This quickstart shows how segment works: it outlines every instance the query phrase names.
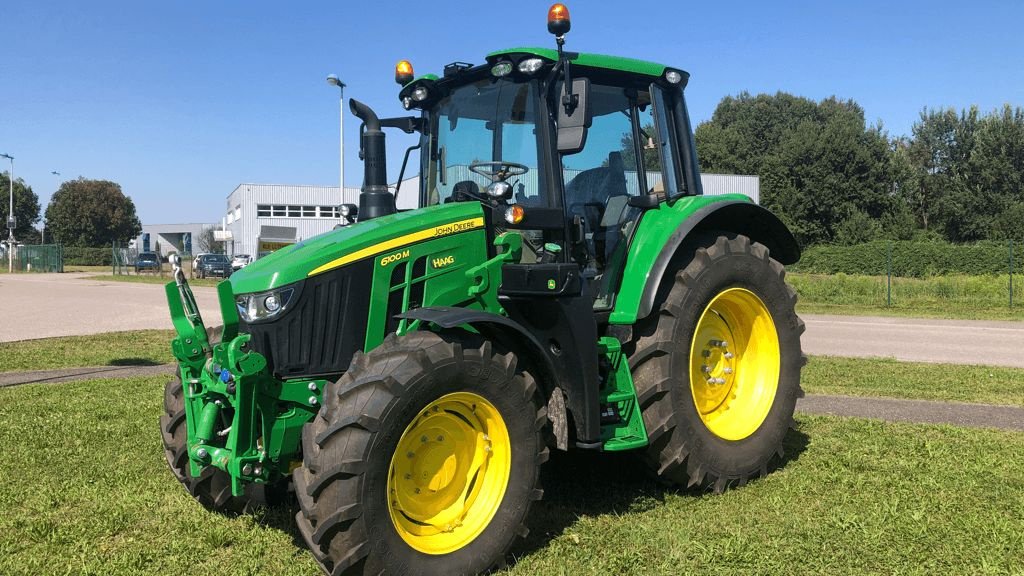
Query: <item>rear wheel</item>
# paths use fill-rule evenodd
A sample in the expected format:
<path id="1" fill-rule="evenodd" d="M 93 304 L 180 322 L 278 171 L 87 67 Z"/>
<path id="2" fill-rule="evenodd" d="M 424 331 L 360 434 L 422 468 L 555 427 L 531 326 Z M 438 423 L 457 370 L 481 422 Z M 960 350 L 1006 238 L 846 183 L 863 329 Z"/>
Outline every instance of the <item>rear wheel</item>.
<path id="1" fill-rule="evenodd" d="M 679 484 L 713 487 L 717 492 L 766 474 L 774 458 L 783 456 L 782 442 L 791 424 L 797 398 L 803 395 L 798 382 L 803 361 L 799 341 L 805 326 L 795 313 L 796 292 L 785 284 L 783 266 L 771 258 L 766 247 L 742 235 L 724 234 L 701 239 L 690 262 L 677 273 L 672 284 L 660 299 L 660 309 L 637 324 L 629 358 L 650 441 L 643 458 L 660 478 Z"/>
<path id="2" fill-rule="evenodd" d="M 416 331 L 401 337 L 389 336 L 379 348 L 355 358 L 348 372 L 324 392 L 324 405 L 318 416 L 303 430 L 303 466 L 295 472 L 295 486 L 301 509 L 297 517 L 299 529 L 320 565 L 330 574 L 475 574 L 500 564 L 517 535 L 525 535 L 524 521 L 532 500 L 540 499 L 539 470 L 548 453 L 540 434 L 547 412 L 539 400 L 533 378 L 518 366 L 514 353 L 495 353 L 488 342 Z"/>

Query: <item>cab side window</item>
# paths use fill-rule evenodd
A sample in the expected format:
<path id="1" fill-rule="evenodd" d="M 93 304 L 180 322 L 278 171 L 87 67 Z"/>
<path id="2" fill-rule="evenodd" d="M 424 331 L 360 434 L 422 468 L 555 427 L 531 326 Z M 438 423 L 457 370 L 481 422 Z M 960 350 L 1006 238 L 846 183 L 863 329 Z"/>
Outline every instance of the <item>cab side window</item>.
<path id="1" fill-rule="evenodd" d="M 628 205 L 629 197 L 649 194 L 662 185 L 663 148 L 653 109 L 650 91 L 592 83 L 590 96 L 593 118 L 584 148 L 580 153 L 562 157 L 565 200 L 570 216 L 580 216 L 584 222 L 588 262 L 584 272 L 595 287 L 595 308 L 602 309 L 612 306 L 612 295 L 617 286 L 613 284 L 624 262 L 627 239 L 641 211 Z"/>

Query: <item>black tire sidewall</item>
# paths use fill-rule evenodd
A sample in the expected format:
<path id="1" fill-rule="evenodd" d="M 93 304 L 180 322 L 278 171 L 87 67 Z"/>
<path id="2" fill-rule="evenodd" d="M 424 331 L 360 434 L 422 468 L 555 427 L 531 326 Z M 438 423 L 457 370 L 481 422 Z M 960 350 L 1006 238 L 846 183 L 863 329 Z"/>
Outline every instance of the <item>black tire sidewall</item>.
<path id="1" fill-rule="evenodd" d="M 677 374 L 681 386 L 672 397 L 680 429 L 688 440 L 693 458 L 716 477 L 737 478 L 753 475 L 771 459 L 790 427 L 794 408 L 799 392 L 799 376 L 801 364 L 798 324 L 791 295 L 782 278 L 767 262 L 748 251 L 714 256 L 707 266 L 691 263 L 698 268 L 693 279 L 687 283 L 689 289 L 679 304 L 681 311 L 675 326 L 673 341 L 682 349 L 672 355 L 671 372 Z M 711 432 L 701 419 L 692 396 L 689 377 L 690 349 L 698 321 L 712 299 L 728 288 L 741 288 L 751 291 L 765 304 L 775 324 L 780 344 L 780 377 L 775 399 L 764 421 L 754 433 L 744 439 L 733 441 L 724 439 Z"/>
<path id="2" fill-rule="evenodd" d="M 535 427 L 537 407 L 524 397 L 524 385 L 520 375 L 509 376 L 495 358 L 480 357 L 467 350 L 461 365 L 453 358 L 433 365 L 430 373 L 417 375 L 384 414 L 374 440 L 361 492 L 372 555 L 383 559 L 388 573 L 403 574 L 459 574 L 486 570 L 502 557 L 525 519 L 537 482 L 537 454 L 541 447 L 539 435 Z M 387 506 L 387 480 L 393 454 L 404 431 L 422 409 L 441 396 L 460 391 L 472 392 L 485 398 L 498 410 L 508 430 L 511 453 L 510 475 L 504 496 L 492 520 L 480 535 L 461 549 L 442 555 L 425 554 L 409 546 L 396 531 Z"/>

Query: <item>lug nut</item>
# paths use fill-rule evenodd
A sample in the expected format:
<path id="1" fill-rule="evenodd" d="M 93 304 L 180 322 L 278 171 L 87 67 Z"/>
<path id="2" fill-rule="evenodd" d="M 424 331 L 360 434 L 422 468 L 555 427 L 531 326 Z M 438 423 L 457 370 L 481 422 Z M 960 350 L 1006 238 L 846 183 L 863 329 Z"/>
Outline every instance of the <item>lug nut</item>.
<path id="1" fill-rule="evenodd" d="M 723 369 L 723 372 L 726 374 L 732 374 L 734 369 L 727 367 Z"/>
<path id="2" fill-rule="evenodd" d="M 711 356 L 710 350 L 706 349 L 703 349 L 701 353 L 703 357 L 707 358 Z"/>
<path id="3" fill-rule="evenodd" d="M 727 359 L 732 359 L 734 356 L 735 355 L 731 352 L 726 352 L 723 356 Z"/>
<path id="4" fill-rule="evenodd" d="M 444 441 L 444 437 L 440 435 L 437 437 L 437 441 L 439 442 L 443 442 Z"/>
<path id="5" fill-rule="evenodd" d="M 311 381 L 308 385 L 308 390 L 312 392 L 316 392 L 317 391 L 317 387 L 316 383 L 312 382 Z"/>
<path id="6" fill-rule="evenodd" d="M 702 365 L 701 367 L 701 371 L 704 373 L 709 373 L 711 372 L 711 368 L 710 367 L 706 365 Z"/>
<path id="7" fill-rule="evenodd" d="M 422 437 L 421 435 L 421 443 L 426 443 L 428 440 L 427 436 L 423 435 Z"/>
<path id="8" fill-rule="evenodd" d="M 318 401 L 316 397 L 315 396 L 311 396 L 308 400 L 308 402 L 309 404 L 314 406 L 318 404 Z"/>
<path id="9" fill-rule="evenodd" d="M 209 457 L 208 451 L 204 448 L 199 448 L 196 452 L 196 456 L 200 459 L 204 460 Z"/>

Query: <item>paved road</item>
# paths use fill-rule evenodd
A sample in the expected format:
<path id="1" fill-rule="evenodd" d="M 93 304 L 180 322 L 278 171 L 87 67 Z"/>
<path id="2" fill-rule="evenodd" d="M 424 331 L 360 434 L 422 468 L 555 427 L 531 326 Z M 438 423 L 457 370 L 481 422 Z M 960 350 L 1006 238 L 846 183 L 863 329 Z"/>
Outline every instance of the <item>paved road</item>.
<path id="1" fill-rule="evenodd" d="M 966 364 L 998 365 L 1024 368 L 1024 322 L 972 321 L 819 315 L 805 315 L 804 319 L 808 327 L 802 339 L 804 352 L 811 355 L 828 355 L 854 357 L 889 357 L 901 360 Z"/>
<path id="2" fill-rule="evenodd" d="M 163 285 L 125 282 L 89 280 L 89 274 L 0 274 L 0 342 L 58 336 L 91 334 L 118 331 L 157 328 L 171 329 L 172 325 L 168 311 Z M 210 287 L 197 287 L 192 289 L 208 326 L 221 323 L 215 288 Z"/>
<path id="3" fill-rule="evenodd" d="M 171 328 L 162 285 L 89 280 L 87 274 L 0 274 L 0 342 L 33 338 L 152 328 Z M 1024 322 L 964 321 L 869 317 L 806 315 L 807 330 L 802 340 L 806 354 L 863 357 L 888 357 L 911 361 L 1001 365 L 1024 368 Z M 220 317 L 214 287 L 195 287 L 194 291 L 208 326 L 219 323 Z"/>
<path id="4" fill-rule="evenodd" d="M 809 395 L 798 401 L 797 410 L 806 413 L 877 419 L 892 422 L 947 424 L 964 427 L 1024 430 L 1024 407 L 897 399 L 841 396 Z"/>

